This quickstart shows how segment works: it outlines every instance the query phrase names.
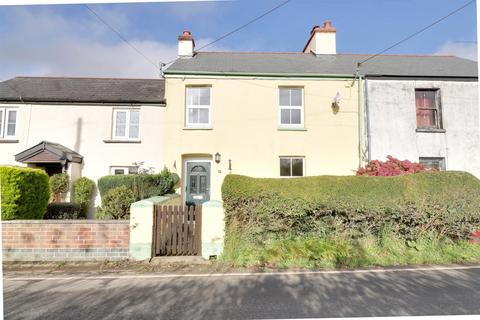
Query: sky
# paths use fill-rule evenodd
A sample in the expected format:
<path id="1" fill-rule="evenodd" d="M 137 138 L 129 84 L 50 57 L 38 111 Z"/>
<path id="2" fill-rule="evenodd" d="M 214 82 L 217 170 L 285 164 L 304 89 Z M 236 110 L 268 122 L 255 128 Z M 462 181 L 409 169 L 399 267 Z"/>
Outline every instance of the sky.
<path id="1" fill-rule="evenodd" d="M 139 54 L 103 24 L 83 4 L 72 5 L 14 6 L 0 6 L 0 80 L 18 76 L 72 76 L 154 78 L 159 76 L 158 68 Z M 225 51 L 298 52 L 302 50 L 314 25 L 321 25 L 326 20 L 331 20 L 337 31 L 337 52 L 342 53 L 376 53 L 461 6 L 466 0 L 292 0 L 288 4 L 242 30 L 205 49 L 205 51 Z M 184 30 L 191 30 L 197 48 L 219 37 L 279 4 L 285 0 L 233 0 L 227 1 L 138 3 L 116 4 L 90 4 L 91 8 L 155 64 L 170 61 L 176 57 L 178 35 Z M 476 35 L 476 8 L 474 4 L 423 33 L 388 52 L 394 54 L 430 54 L 453 55 L 477 60 Z"/>

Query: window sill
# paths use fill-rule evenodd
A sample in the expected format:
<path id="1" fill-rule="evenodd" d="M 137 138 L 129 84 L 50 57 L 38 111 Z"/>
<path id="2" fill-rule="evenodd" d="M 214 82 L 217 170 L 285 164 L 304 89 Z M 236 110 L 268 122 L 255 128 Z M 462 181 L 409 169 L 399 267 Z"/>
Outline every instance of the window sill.
<path id="1" fill-rule="evenodd" d="M 0 143 L 17 143 L 20 141 L 17 139 L 0 139 Z"/>
<path id="2" fill-rule="evenodd" d="M 304 127 L 278 127 L 277 130 L 280 131 L 306 131 L 308 130 Z"/>
<path id="3" fill-rule="evenodd" d="M 213 127 L 184 127 L 183 130 L 213 130 Z"/>
<path id="4" fill-rule="evenodd" d="M 444 133 L 447 131 L 444 129 L 426 128 L 418 128 L 417 127 L 416 132 L 423 133 Z"/>
<path id="5" fill-rule="evenodd" d="M 130 143 L 137 144 L 141 143 L 141 140 L 126 140 L 106 139 L 108 140 L 103 140 L 104 143 Z"/>

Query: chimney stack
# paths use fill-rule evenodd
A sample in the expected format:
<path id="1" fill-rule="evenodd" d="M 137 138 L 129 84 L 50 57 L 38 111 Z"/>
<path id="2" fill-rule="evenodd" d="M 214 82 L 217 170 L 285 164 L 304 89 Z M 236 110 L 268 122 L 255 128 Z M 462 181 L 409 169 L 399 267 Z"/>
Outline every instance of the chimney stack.
<path id="1" fill-rule="evenodd" d="M 186 30 L 178 37 L 178 58 L 189 58 L 193 57 L 195 44 L 192 36 L 190 31 Z"/>
<path id="2" fill-rule="evenodd" d="M 336 29 L 332 26 L 332 22 L 328 20 L 324 22 L 323 27 L 318 26 L 314 26 L 310 34 L 310 37 L 302 52 L 307 53 L 311 52 L 317 55 L 322 54 L 336 54 Z"/>

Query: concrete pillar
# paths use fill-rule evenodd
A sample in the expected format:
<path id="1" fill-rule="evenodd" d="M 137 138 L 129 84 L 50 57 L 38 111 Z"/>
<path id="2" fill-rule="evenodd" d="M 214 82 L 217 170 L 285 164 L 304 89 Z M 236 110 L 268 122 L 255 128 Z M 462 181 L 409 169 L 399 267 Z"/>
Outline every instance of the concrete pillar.
<path id="1" fill-rule="evenodd" d="M 177 195 L 169 195 L 167 196 L 159 196 L 146 199 L 133 203 L 130 208 L 130 229 L 129 252 L 129 257 L 133 260 L 143 260 L 153 258 L 153 232 L 154 210 L 154 205 L 170 200 L 174 196 L 179 196 Z"/>
<path id="2" fill-rule="evenodd" d="M 223 252 L 224 244 L 225 225 L 224 218 L 223 202 L 214 200 L 212 200 L 202 204 L 202 229 L 201 233 L 202 251 L 202 258 L 208 259 L 213 256 L 219 257 Z"/>

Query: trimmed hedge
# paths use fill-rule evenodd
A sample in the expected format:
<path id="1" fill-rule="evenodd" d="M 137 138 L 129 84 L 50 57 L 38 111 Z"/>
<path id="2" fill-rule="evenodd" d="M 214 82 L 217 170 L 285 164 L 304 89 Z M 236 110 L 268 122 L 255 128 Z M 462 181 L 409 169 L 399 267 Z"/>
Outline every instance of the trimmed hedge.
<path id="1" fill-rule="evenodd" d="M 97 211 L 97 219 L 129 219 L 130 213 L 130 206 L 135 200 L 134 194 L 131 190 L 124 186 L 122 186 L 109 190 L 106 195 L 102 199 L 102 206 Z"/>
<path id="2" fill-rule="evenodd" d="M 264 179 L 233 175 L 229 175 L 225 178 L 222 188 L 227 229 L 227 237 L 241 234 L 256 242 L 272 237 L 299 236 L 311 234 L 329 237 L 341 234 L 356 238 L 366 235 L 378 236 L 383 230 L 387 229 L 407 240 L 415 240 L 428 233 L 433 233 L 453 239 L 465 239 L 474 231 L 480 229 L 480 181 L 470 174 L 461 172 L 434 172 L 390 177 L 346 176 L 325 176 L 283 179 Z"/>
<path id="3" fill-rule="evenodd" d="M 2 219 L 6 220 L 23 219 L 42 219 L 46 211 L 50 195 L 49 177 L 43 170 L 37 169 L 17 167 L 0 167 L 1 192 L 2 204 L 1 202 L 2 212 Z"/>
<path id="4" fill-rule="evenodd" d="M 140 174 L 118 175 L 111 175 L 102 177 L 98 181 L 98 187 L 102 198 L 112 189 L 123 186 L 133 191 L 136 200 L 139 200 L 155 196 L 159 196 L 173 192 L 174 185 L 178 182 L 178 176 L 165 168 L 160 174 Z"/>
<path id="5" fill-rule="evenodd" d="M 85 219 L 86 215 L 82 212 L 82 208 L 80 204 L 76 203 L 66 202 L 53 202 L 48 204 L 47 211 L 43 219 Z"/>
<path id="6" fill-rule="evenodd" d="M 86 215 L 90 206 L 94 190 L 95 184 L 92 180 L 84 177 L 78 179 L 73 182 L 72 191 L 72 201 L 81 205 L 83 215 Z"/>

